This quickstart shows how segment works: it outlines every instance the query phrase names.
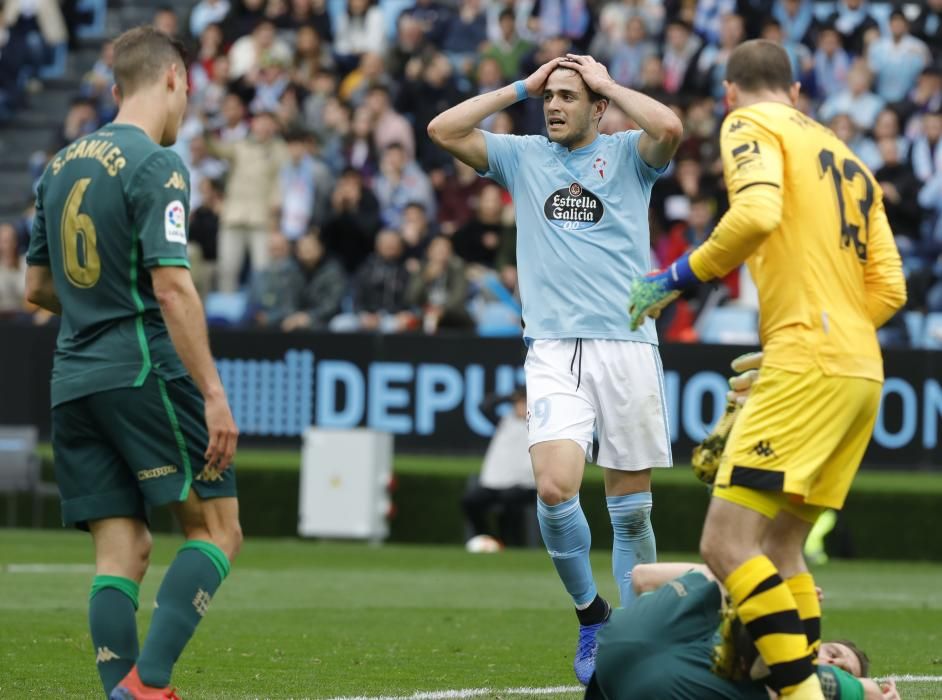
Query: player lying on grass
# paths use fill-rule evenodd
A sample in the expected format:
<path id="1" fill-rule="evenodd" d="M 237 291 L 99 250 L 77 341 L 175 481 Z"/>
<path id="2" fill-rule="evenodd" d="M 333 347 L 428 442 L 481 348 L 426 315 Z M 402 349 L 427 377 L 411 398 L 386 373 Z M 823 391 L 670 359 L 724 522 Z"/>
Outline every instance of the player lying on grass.
<path id="1" fill-rule="evenodd" d="M 114 43 L 114 96 L 120 108 L 114 121 L 57 153 L 40 180 L 28 255 L 27 292 L 29 300 L 62 316 L 51 383 L 53 453 L 64 524 L 90 530 L 95 549 L 96 573 L 90 594 L 89 623 L 96 664 L 106 696 L 116 700 L 153 700 L 176 697 L 168 687 L 175 664 L 206 612 L 241 545 L 234 470 L 230 468 L 238 433 L 209 348 L 203 308 L 187 267 L 189 186 L 187 166 L 167 147 L 174 142 L 187 105 L 187 72 L 180 44 L 150 26 L 126 31 Z M 139 651 L 136 621 L 139 587 L 148 567 L 151 544 L 147 509 L 171 503 L 186 539 L 163 578 L 144 646 Z"/>
<path id="2" fill-rule="evenodd" d="M 596 670 L 584 696 L 588 700 L 766 700 L 777 697 L 767 686 L 768 672 L 752 642 L 726 607 L 726 592 L 704 565 L 686 563 L 641 564 L 634 569 L 632 583 L 638 598 L 627 607 L 615 610 L 605 627 L 600 631 Z M 869 670 L 869 659 L 853 643 L 845 641 L 824 642 L 818 649 L 816 671 L 827 700 L 900 700 L 893 681 L 880 684 L 865 677 Z M 723 646 L 717 629 L 732 622 L 734 645 Z M 735 669 L 735 680 L 720 676 L 714 668 L 718 663 L 727 663 Z"/>
<path id="3" fill-rule="evenodd" d="M 781 695 L 800 700 L 821 700 L 822 690 L 812 662 L 820 639 L 820 609 L 814 594 L 814 582 L 802 555 L 804 542 L 816 518 L 826 509 L 841 509 L 868 444 L 880 404 L 884 368 L 876 330 L 902 307 L 907 296 L 901 262 L 882 202 L 882 193 L 872 174 L 835 134 L 794 108 L 801 86 L 794 81 L 788 53 L 772 41 L 755 40 L 742 43 L 731 53 L 726 66 L 726 97 L 731 110 L 721 129 L 720 145 L 730 206 L 706 242 L 676 261 L 667 271 L 633 282 L 629 303 L 633 326 L 658 313 L 684 289 L 722 276 L 746 262 L 759 292 L 760 336 L 764 353 L 762 372 L 730 435 L 720 462 L 701 541 L 701 556 L 727 587 L 737 613 L 772 671 L 770 683 Z"/>

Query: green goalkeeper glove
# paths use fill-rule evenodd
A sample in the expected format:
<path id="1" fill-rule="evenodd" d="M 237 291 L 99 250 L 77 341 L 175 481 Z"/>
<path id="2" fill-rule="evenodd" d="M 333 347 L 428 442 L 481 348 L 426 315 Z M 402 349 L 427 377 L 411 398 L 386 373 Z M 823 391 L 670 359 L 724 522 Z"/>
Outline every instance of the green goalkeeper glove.
<path id="1" fill-rule="evenodd" d="M 727 394 L 727 403 L 723 414 L 711 432 L 693 451 L 692 462 L 693 471 L 698 479 L 709 486 L 713 484 L 728 437 L 755 381 L 758 377 L 763 355 L 758 352 L 743 355 L 734 359 L 731 364 L 732 369 L 739 374 L 729 379 L 730 390 Z"/>

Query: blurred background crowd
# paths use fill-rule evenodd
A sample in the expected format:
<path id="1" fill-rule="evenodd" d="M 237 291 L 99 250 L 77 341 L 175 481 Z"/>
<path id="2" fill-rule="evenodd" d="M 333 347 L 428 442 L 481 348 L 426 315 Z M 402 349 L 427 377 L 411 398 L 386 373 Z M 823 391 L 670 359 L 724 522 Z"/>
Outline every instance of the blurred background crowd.
<path id="1" fill-rule="evenodd" d="M 900 4 L 862 0 L 610 0 L 200 0 L 187 14 L 167 5 L 153 12 L 152 22 L 191 47 L 190 108 L 175 148 L 190 169 L 190 246 L 194 273 L 212 323 L 281 329 L 434 333 L 455 328 L 493 336 L 520 334 L 513 207 L 509 194 L 430 144 L 425 127 L 434 116 L 464 99 L 526 76 L 545 61 L 569 52 L 589 53 L 607 65 L 614 79 L 670 105 L 685 122 L 686 137 L 671 167 L 655 186 L 650 210 L 652 266 L 664 266 L 706 238 L 727 207 L 717 135 L 725 112 L 722 81 L 729 51 L 746 38 L 764 37 L 784 44 L 802 86 L 800 109 L 831 127 L 875 173 L 906 268 L 909 305 L 880 335 L 885 345 L 919 345 L 923 315 L 942 311 L 942 0 Z M 0 34 L 0 117 L 10 119 L 65 59 L 74 23 L 96 8 L 77 1 L 4 0 Z M 755 342 L 756 294 L 747 272 L 739 270 L 679 305 L 660 325 L 661 338 L 681 342 Z M 33 183 L 57 149 L 113 118 L 111 45 L 105 42 L 93 67 L 84 75 L 55 140 L 29 159 Z M 0 315 L 41 322 L 22 308 L 22 280 L 31 211 L 0 224 Z M 485 120 L 480 127 L 498 133 L 544 134 L 541 102 L 530 99 Z M 635 127 L 612 105 L 601 122 L 606 133 Z"/>

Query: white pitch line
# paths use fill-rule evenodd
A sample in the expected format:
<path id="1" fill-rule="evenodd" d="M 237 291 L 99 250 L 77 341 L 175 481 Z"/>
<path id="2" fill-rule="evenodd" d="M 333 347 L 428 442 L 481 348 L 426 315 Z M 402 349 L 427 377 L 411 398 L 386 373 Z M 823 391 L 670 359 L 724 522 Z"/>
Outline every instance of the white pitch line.
<path id="1" fill-rule="evenodd" d="M 390 696 L 338 696 L 330 700 L 444 700 L 491 696 L 517 695 L 522 696 L 547 696 L 559 694 L 571 694 L 584 692 L 584 688 L 580 686 L 557 686 L 553 687 L 524 687 L 497 689 L 485 688 L 474 688 L 454 690 L 419 692 L 410 695 Z"/>
<path id="2" fill-rule="evenodd" d="M 942 683 L 942 676 L 936 675 L 912 675 L 906 674 L 904 675 L 891 675 L 882 679 L 885 680 L 893 680 L 899 682 L 919 682 Z"/>
<path id="3" fill-rule="evenodd" d="M 92 564 L 66 564 L 62 563 L 54 564 L 24 564 L 13 563 L 5 565 L 0 565 L 0 571 L 13 574 L 63 574 L 94 573 L 96 567 Z"/>

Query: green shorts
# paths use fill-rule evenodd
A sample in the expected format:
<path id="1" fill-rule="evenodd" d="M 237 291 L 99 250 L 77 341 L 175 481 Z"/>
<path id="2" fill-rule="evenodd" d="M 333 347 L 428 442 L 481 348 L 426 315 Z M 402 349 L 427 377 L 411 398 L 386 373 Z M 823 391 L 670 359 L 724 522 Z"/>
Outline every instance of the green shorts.
<path id="1" fill-rule="evenodd" d="M 639 598 L 625 608 L 615 610 L 609 621 L 599 632 L 596 672 L 586 692 L 586 699 L 625 700 L 642 698 L 649 700 L 767 700 L 768 695 L 760 683 L 735 683 L 711 673 L 713 648 L 721 617 L 722 595 L 718 585 L 696 572 L 690 572 Z"/>
<path id="2" fill-rule="evenodd" d="M 147 521 L 147 508 L 185 500 L 191 488 L 203 499 L 236 496 L 236 480 L 233 466 L 220 473 L 205 471 L 203 454 L 208 444 L 202 396 L 189 376 L 164 381 L 152 372 L 141 387 L 116 389 L 93 394 L 55 406 L 52 411 L 52 437 L 56 479 L 60 493 L 63 523 L 86 529 L 88 521 L 114 517 L 135 517 Z"/>

